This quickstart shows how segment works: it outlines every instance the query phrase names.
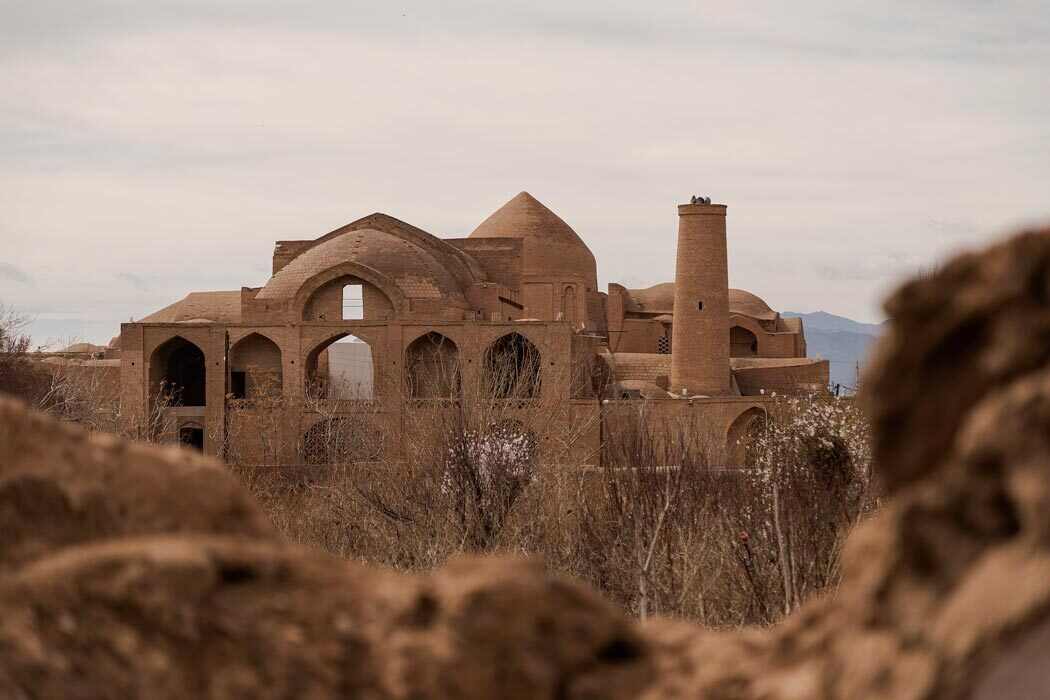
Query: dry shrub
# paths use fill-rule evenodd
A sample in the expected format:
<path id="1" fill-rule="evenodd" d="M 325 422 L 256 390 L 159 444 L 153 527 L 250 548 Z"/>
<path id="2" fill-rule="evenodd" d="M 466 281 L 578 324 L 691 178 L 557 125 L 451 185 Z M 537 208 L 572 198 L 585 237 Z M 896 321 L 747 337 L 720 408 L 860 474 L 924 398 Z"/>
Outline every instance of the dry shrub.
<path id="1" fill-rule="evenodd" d="M 404 440 L 405 455 L 397 459 L 344 460 L 290 479 L 286 470 L 264 471 L 243 464 L 239 470 L 276 525 L 294 540 L 329 552 L 403 570 L 429 570 L 460 552 L 507 552 L 542 557 L 550 569 L 588 581 L 631 613 L 643 617 L 655 614 L 695 619 L 714 627 L 772 624 L 807 598 L 837 584 L 839 547 L 862 513 L 873 505 L 866 428 L 852 401 L 814 398 L 784 401 L 781 422 L 756 420 L 750 428 L 747 469 L 729 468 L 724 448 L 698 424 L 688 419 L 658 419 L 648 414 L 644 402 L 611 403 L 603 408 L 607 419 L 615 413 L 617 430 L 605 439 L 600 467 L 570 463 L 572 435 L 548 439 L 549 413 L 509 400 L 435 401 L 399 415 L 396 430 L 376 412 L 372 425 L 387 440 Z M 331 454 L 343 457 L 357 452 L 333 445 Z M 333 441 L 360 439 L 333 433 Z M 575 434 L 589 426 L 571 426 Z"/>
<path id="2" fill-rule="evenodd" d="M 39 406 L 47 393 L 49 381 L 48 374 L 38 363 L 32 362 L 29 355 L 31 338 L 25 331 L 32 318 L 0 303 L 0 392 L 7 393 L 18 397 L 35 406 Z"/>
<path id="3" fill-rule="evenodd" d="M 481 385 L 471 386 L 454 368 L 437 372 L 438 352 L 424 355 L 395 401 L 338 401 L 310 392 L 300 406 L 289 406 L 281 391 L 281 376 L 250 367 L 253 388 L 247 399 L 231 400 L 222 454 L 266 510 L 273 523 L 292 540 L 327 552 L 401 570 L 428 571 L 460 552 L 508 552 L 543 558 L 551 570 L 590 582 L 631 614 L 686 617 L 717 627 L 774 623 L 806 599 L 837 585 L 839 546 L 860 517 L 874 506 L 867 427 L 852 401 L 814 397 L 781 400 L 771 412 L 777 420 L 754 419 L 743 438 L 747 469 L 732 468 L 721 440 L 691 418 L 656 418 L 642 401 L 606 402 L 597 418 L 571 423 L 560 397 L 546 395 L 538 382 L 538 364 L 526 349 L 509 345 L 500 356 L 486 358 Z M 97 374 L 73 366 L 47 375 L 36 404 L 60 417 L 95 429 L 148 440 L 162 433 L 165 404 L 154 405 L 143 427 L 122 423 L 115 397 L 96 389 Z M 1 357 L 4 368 L 23 367 L 27 346 L 7 323 Z M 586 421 L 603 421 L 601 455 L 582 456 L 573 450 L 580 436 L 596 427 Z M 304 414 L 312 416 L 312 427 L 293 446 L 281 442 L 290 422 Z"/>

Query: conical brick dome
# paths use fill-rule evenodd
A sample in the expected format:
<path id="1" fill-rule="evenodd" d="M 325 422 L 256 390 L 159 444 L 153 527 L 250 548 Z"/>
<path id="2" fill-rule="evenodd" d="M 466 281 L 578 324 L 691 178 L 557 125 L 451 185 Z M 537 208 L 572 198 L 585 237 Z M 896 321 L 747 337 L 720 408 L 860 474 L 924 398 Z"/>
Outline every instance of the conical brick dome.
<path id="1" fill-rule="evenodd" d="M 597 290 L 595 258 L 584 242 L 567 223 L 527 192 L 521 192 L 488 217 L 470 234 L 470 238 L 493 238 L 500 237 L 523 238 L 523 275 L 565 276 L 582 276 L 587 280 L 588 290 Z"/>

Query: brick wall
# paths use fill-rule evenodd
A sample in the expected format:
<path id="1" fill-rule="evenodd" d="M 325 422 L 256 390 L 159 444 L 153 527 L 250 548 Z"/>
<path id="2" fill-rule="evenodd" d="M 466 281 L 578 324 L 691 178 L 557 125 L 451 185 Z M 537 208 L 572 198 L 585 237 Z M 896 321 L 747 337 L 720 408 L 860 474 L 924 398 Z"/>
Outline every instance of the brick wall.
<path id="1" fill-rule="evenodd" d="M 807 393 L 810 391 L 826 389 L 829 379 L 829 362 L 822 360 L 805 364 L 777 366 L 736 368 L 732 372 L 743 395 L 758 395 L 763 388 L 767 395 L 774 392 L 783 395 Z"/>

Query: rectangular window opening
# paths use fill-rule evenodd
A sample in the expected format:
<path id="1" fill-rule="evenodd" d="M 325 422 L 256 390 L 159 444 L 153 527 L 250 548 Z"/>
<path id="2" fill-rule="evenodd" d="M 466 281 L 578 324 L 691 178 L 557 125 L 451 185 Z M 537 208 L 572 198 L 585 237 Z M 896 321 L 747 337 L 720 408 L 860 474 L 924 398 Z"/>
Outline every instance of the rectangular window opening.
<path id="1" fill-rule="evenodd" d="M 363 301 L 363 293 L 361 284 L 351 284 L 343 286 L 342 303 L 342 320 L 363 320 L 364 316 Z"/>
<path id="2" fill-rule="evenodd" d="M 703 310 L 703 303 L 704 302 L 700 301 L 698 303 L 698 310 Z"/>
<path id="3" fill-rule="evenodd" d="M 231 391 L 234 399 L 246 399 L 246 371 L 231 371 Z"/>

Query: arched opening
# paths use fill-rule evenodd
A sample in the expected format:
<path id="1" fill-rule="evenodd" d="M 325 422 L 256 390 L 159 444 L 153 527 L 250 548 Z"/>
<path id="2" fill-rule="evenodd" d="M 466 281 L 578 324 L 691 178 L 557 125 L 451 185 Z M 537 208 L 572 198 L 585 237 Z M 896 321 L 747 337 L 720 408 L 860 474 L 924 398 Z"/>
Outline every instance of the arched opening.
<path id="1" fill-rule="evenodd" d="M 303 434 L 299 447 L 300 459 L 304 465 L 329 465 L 338 466 L 379 460 L 381 452 L 382 433 L 366 423 L 352 418 L 333 417 L 324 419 L 314 425 Z"/>
<path id="2" fill-rule="evenodd" d="M 408 395 L 413 398 L 450 398 L 460 395 L 460 378 L 458 348 L 454 342 L 440 333 L 430 332 L 411 342 L 406 351 L 405 364 Z"/>
<path id="3" fill-rule="evenodd" d="M 152 354 L 150 360 L 150 374 L 151 400 L 154 405 L 164 404 L 174 406 L 187 406 L 202 407 L 206 405 L 206 365 L 204 353 L 199 347 L 181 337 L 176 336 L 160 346 Z"/>
<path id="4" fill-rule="evenodd" d="M 569 286 L 563 291 L 562 308 L 563 320 L 576 321 L 576 297 L 574 287 Z"/>
<path id="5" fill-rule="evenodd" d="M 180 445 L 201 451 L 204 449 L 204 431 L 203 427 L 195 423 L 187 423 L 179 427 L 178 434 L 178 441 Z"/>
<path id="6" fill-rule="evenodd" d="M 734 326 L 730 328 L 730 357 L 756 357 L 758 353 L 758 340 L 754 333 L 744 327 L 738 326 Z"/>
<path id="7" fill-rule="evenodd" d="M 259 399 L 279 396 L 282 392 L 282 361 L 280 348 L 271 340 L 257 333 L 253 333 L 237 342 L 230 350 L 230 392 L 235 399 Z"/>
<path id="8" fill-rule="evenodd" d="M 392 319 L 395 315 L 393 303 L 381 289 L 360 278 L 349 275 L 343 275 L 327 282 L 314 291 L 305 303 L 302 313 L 303 320 L 327 322 Z"/>
<path id="9" fill-rule="evenodd" d="M 739 467 L 747 467 L 748 447 L 760 433 L 767 417 L 766 411 L 759 407 L 753 407 L 748 409 L 735 419 L 728 429 L 726 439 L 726 448 L 730 466 Z"/>
<path id="10" fill-rule="evenodd" d="M 518 333 L 510 333 L 499 338 L 489 347 L 485 355 L 484 370 L 485 383 L 490 395 L 495 398 L 530 398 L 540 395 L 540 378 L 541 356 L 534 344 Z"/>
<path id="11" fill-rule="evenodd" d="M 374 398 L 375 373 L 372 349 L 366 341 L 351 334 L 343 334 L 322 344 L 312 351 L 306 360 L 307 396 L 316 399 L 349 400 L 370 400 Z"/>

